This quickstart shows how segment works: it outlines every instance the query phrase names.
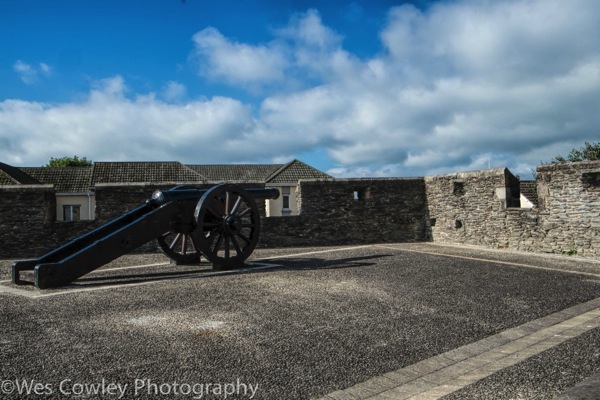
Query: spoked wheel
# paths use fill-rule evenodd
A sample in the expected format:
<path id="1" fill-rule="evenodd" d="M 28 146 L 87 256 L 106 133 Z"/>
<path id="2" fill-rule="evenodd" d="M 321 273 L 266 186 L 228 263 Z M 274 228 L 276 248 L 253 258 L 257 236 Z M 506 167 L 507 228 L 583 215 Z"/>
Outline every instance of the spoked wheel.
<path id="1" fill-rule="evenodd" d="M 178 264 L 187 264 L 197 262 L 200 260 L 201 253 L 196 248 L 190 233 L 178 232 L 169 231 L 156 240 L 164 253 Z"/>
<path id="2" fill-rule="evenodd" d="M 179 218 L 171 224 L 171 229 L 156 240 L 164 253 L 177 264 L 187 264 L 199 262 L 201 254 L 197 249 L 193 241 L 191 233 L 195 227 L 192 217 L 191 208 L 186 213 L 184 210 L 185 219 Z M 195 187 L 184 185 L 178 185 L 171 190 L 180 190 L 189 189 Z"/>
<path id="3" fill-rule="evenodd" d="M 260 231 L 260 217 L 258 208 L 255 201 L 247 191 L 235 185 L 225 184 L 215 187 L 206 192 L 196 206 L 195 215 L 197 227 L 192 236 L 197 249 L 213 264 L 215 269 L 226 269 L 242 267 L 244 262 L 251 254 L 257 244 Z"/>

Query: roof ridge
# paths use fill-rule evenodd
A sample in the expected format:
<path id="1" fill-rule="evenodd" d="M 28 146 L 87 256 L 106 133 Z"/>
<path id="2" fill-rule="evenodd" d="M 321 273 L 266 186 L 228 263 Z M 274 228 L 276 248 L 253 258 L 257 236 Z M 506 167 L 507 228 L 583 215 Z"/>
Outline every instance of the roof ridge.
<path id="1" fill-rule="evenodd" d="M 3 176 L 7 178 L 9 182 L 11 182 L 15 184 L 19 184 L 19 182 L 13 177 L 8 173 L 4 171 L 4 170 L 0 168 L 0 172 L 2 175 Z"/>
<path id="2" fill-rule="evenodd" d="M 180 161 L 110 161 L 108 162 L 95 162 L 91 182 L 92 186 L 99 183 L 122 182 L 175 182 L 179 181 L 192 182 L 203 182 L 209 179 L 202 174 L 189 167 Z"/>
<path id="3" fill-rule="evenodd" d="M 293 160 L 283 165 L 272 173 L 266 180 L 265 178 L 265 183 L 267 183 L 269 182 L 288 168 L 295 162 L 299 160 L 296 159 L 293 159 Z"/>
<path id="4" fill-rule="evenodd" d="M 39 180 L 26 173 L 18 168 L 5 163 L 0 162 L 0 169 L 13 181 L 18 184 L 42 184 Z"/>
<path id="5" fill-rule="evenodd" d="M 232 164 L 223 163 L 219 164 L 185 164 L 183 165 L 190 166 L 221 166 L 225 167 L 234 166 L 281 166 L 284 164 L 276 163 L 234 163 Z"/>
<path id="6" fill-rule="evenodd" d="M 178 163 L 183 166 L 186 170 L 188 170 L 192 173 L 198 176 L 203 180 L 208 181 L 209 179 L 205 176 L 196 171 L 192 168 L 191 168 L 187 165 L 180 162 Z"/>
<path id="7" fill-rule="evenodd" d="M 293 179 L 293 181 L 300 179 L 333 179 L 333 177 L 326 173 L 298 159 L 294 159 L 281 167 L 270 176 L 269 176 L 265 183 L 276 183 L 278 179 Z M 287 174 L 291 174 L 294 178 L 284 176 Z M 291 181 L 284 181 L 287 183 L 291 183 Z"/>

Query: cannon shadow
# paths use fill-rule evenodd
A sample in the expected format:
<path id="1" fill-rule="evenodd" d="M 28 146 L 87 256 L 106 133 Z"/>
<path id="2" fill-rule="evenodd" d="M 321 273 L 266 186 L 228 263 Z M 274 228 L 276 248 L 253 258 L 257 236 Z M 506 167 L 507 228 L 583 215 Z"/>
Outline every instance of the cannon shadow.
<path id="1" fill-rule="evenodd" d="M 77 288 L 127 285 L 188 278 L 207 278 L 212 277 L 217 278 L 223 275 L 262 273 L 278 271 L 325 270 L 367 267 L 376 265 L 379 258 L 392 257 L 391 253 L 365 256 L 351 257 L 336 259 L 327 259 L 316 257 L 273 259 L 265 258 L 254 260 L 246 264 L 244 268 L 221 271 L 216 271 L 211 268 L 211 264 L 205 262 L 180 266 L 165 264 L 165 271 L 155 271 L 129 273 L 125 272 L 106 274 L 102 274 L 102 270 L 97 271 L 102 276 L 85 276 L 78 279 L 66 287 Z M 172 270 L 175 268 L 186 268 L 183 270 Z"/>

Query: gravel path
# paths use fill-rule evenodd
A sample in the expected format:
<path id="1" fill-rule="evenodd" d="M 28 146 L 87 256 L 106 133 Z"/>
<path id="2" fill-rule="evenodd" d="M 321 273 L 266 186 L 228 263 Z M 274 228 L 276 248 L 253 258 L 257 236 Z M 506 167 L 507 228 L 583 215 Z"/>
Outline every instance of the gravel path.
<path id="1" fill-rule="evenodd" d="M 61 382 L 88 384 L 103 382 L 127 386 L 127 398 L 174 398 L 144 390 L 134 394 L 134 384 L 163 384 L 172 391 L 175 384 L 204 389 L 203 398 L 223 398 L 225 393 L 206 395 L 207 384 L 214 388 L 236 383 L 238 391 L 247 388 L 235 398 L 294 399 L 315 398 L 352 385 L 586 301 L 600 297 L 600 277 L 430 254 L 385 247 L 369 246 L 306 255 L 313 249 L 261 250 L 255 257 L 265 258 L 293 254 L 288 258 L 273 258 L 278 268 L 221 276 L 201 275 L 197 266 L 193 277 L 154 281 L 141 286 L 109 288 L 37 298 L 0 293 L 1 358 L 1 380 L 26 380 L 47 384 L 56 398 L 76 397 L 58 396 Z M 505 370 L 465 390 L 467 398 L 474 394 L 484 398 L 495 392 L 502 398 L 518 398 L 516 393 L 530 394 L 536 388 L 535 375 L 543 377 L 539 398 L 545 398 L 582 380 L 598 367 L 592 343 L 599 342 L 596 329 L 559 347 L 523 363 L 512 372 Z M 160 263 L 166 259 L 156 254 L 123 257 L 106 268 Z M 574 360 L 580 367 L 567 368 L 573 355 L 581 353 L 587 361 Z M 543 264 L 539 257 L 526 257 L 527 264 Z M 144 270 L 135 269 L 122 274 L 136 276 Z M 567 374 L 556 374 L 555 362 L 566 367 L 556 367 Z M 478 258 L 494 257 L 480 250 Z M 0 263 L 5 277 L 8 263 Z M 194 398 L 194 394 L 180 394 L 181 398 Z M 26 398 L 15 394 L 2 398 Z M 82 281 L 80 287 L 95 283 Z M 419 248 L 433 251 L 435 246 Z M 162 266 L 162 271 L 176 266 Z"/>

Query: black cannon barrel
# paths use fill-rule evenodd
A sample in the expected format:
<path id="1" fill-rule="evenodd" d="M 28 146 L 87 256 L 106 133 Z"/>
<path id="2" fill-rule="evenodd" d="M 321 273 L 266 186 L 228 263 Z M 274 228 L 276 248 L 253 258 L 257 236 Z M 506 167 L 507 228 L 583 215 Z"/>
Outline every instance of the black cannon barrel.
<path id="1" fill-rule="evenodd" d="M 174 241 L 167 247 L 171 252 L 166 254 L 173 259 L 173 254 L 186 258 L 186 241 L 191 239 L 195 248 L 191 254 L 199 260 L 201 250 L 204 257 L 218 266 L 235 267 L 242 266 L 257 244 L 260 230 L 259 207 L 253 199 L 278 199 L 280 190 L 273 188 L 252 188 L 244 189 L 232 184 L 224 184 L 208 189 L 199 189 L 192 186 L 179 186 L 169 190 L 157 190 L 146 203 L 127 213 L 83 235 L 37 259 L 14 262 L 12 268 L 12 281 L 16 284 L 31 283 L 41 289 L 66 285 L 82 276 L 123 255 L 136 249 L 152 240 L 165 238 L 165 234 L 176 233 Z M 209 219 L 204 219 L 206 211 L 210 206 L 218 205 L 223 197 L 226 205 L 234 205 L 221 215 L 213 211 Z M 198 218 L 200 235 L 190 236 L 194 218 Z M 176 243 L 181 239 L 184 247 L 181 254 L 173 250 Z M 240 204 L 245 204 L 247 208 L 238 214 Z M 214 217 L 220 218 L 220 224 L 215 224 Z M 243 223 L 242 219 L 248 219 L 255 222 Z M 209 192 L 215 195 L 202 198 Z M 205 236 L 204 232 L 210 232 L 210 237 Z M 194 211 L 194 206 L 198 211 L 199 218 Z M 214 243 L 217 234 L 220 238 Z M 190 203 L 197 200 L 197 205 Z M 229 199 L 232 193 L 235 198 Z"/>
<path id="2" fill-rule="evenodd" d="M 153 193 L 151 199 L 147 201 L 152 204 L 161 205 L 173 201 L 199 200 L 209 189 L 199 189 L 187 188 L 184 189 L 157 190 Z M 280 194 L 279 190 L 275 188 L 245 188 L 244 190 L 248 192 L 254 199 L 277 199 Z"/>

